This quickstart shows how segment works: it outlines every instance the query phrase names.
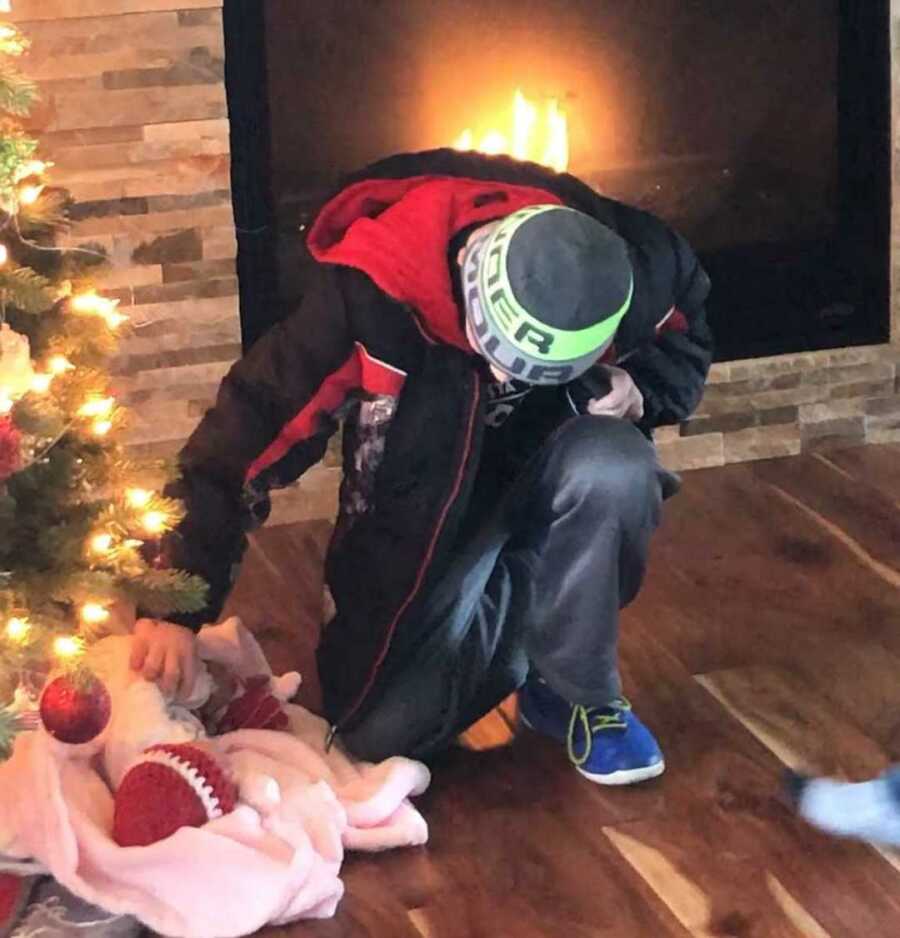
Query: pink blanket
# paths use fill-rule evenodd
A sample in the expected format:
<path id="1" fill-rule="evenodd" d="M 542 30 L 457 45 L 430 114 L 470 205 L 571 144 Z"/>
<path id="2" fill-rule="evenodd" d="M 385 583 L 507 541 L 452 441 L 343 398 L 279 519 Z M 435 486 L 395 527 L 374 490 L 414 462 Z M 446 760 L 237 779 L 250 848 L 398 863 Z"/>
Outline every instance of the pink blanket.
<path id="1" fill-rule="evenodd" d="M 113 717 L 101 751 L 79 752 L 56 742 L 40 729 L 19 736 L 12 758 L 0 766 L 0 851 L 11 860 L 35 859 L 72 892 L 114 913 L 131 914 L 161 934 L 189 938 L 220 938 L 249 934 L 265 925 L 333 915 L 344 890 L 339 875 L 345 850 L 378 850 L 426 843 L 428 825 L 406 799 L 424 791 L 431 779 L 425 766 L 402 758 L 376 765 L 355 764 L 337 750 L 324 753 L 325 723 L 304 709 L 288 705 L 291 733 L 245 729 L 216 738 L 230 763 L 241 794 L 238 809 L 199 828 L 186 828 L 152 846 L 121 848 L 111 840 L 113 798 L 107 778 L 115 785 L 140 747 L 169 740 L 156 737 L 191 733 L 190 717 L 172 707 L 135 731 L 135 695 L 156 694 L 156 688 L 126 673 L 121 664 L 128 648 L 113 645 L 104 676 L 113 698 Z M 206 654 L 249 674 L 259 668 L 261 653 L 250 635 L 234 620 L 207 634 Z"/>

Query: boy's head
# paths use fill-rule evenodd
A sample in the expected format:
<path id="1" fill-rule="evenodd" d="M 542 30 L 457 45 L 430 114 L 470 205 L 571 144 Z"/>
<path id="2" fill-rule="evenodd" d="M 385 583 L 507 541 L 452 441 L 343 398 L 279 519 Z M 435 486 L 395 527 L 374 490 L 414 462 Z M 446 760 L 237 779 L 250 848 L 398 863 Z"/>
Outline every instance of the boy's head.
<path id="1" fill-rule="evenodd" d="M 608 346 L 630 305 L 633 292 L 633 274 L 625 241 L 605 225 L 576 210 L 555 205 L 540 205 L 527 208 L 473 231 L 459 253 L 467 335 L 474 349 L 486 359 L 495 375 L 515 378 L 534 384 L 561 384 L 572 380 L 592 366 Z"/>

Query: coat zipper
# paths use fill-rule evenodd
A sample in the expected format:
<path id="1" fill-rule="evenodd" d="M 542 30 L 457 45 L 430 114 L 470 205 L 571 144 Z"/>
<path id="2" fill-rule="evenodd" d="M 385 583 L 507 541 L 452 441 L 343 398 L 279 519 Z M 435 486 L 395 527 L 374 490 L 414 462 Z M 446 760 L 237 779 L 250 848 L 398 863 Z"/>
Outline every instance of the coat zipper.
<path id="1" fill-rule="evenodd" d="M 423 583 L 432 559 L 437 542 L 451 508 L 458 497 L 471 451 L 477 413 L 481 395 L 480 380 L 477 373 L 472 375 L 473 387 L 463 452 L 451 492 L 439 515 L 437 523 L 411 591 L 399 608 L 390 625 L 381 651 L 375 662 L 370 675 L 359 696 L 341 718 L 329 728 L 325 743 L 326 752 L 330 750 L 336 736 L 346 724 L 359 710 L 370 692 L 390 647 L 392 637 L 398 623 L 415 598 Z"/>

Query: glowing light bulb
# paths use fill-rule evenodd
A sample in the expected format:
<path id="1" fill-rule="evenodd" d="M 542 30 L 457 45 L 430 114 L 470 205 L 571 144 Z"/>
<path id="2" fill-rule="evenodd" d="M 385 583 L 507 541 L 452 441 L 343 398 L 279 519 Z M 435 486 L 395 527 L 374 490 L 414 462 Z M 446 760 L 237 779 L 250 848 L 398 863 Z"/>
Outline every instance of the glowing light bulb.
<path id="1" fill-rule="evenodd" d="M 0 266 L 4 266 L 8 262 L 9 256 L 8 247 L 4 244 L 0 244 Z"/>
<path id="2" fill-rule="evenodd" d="M 80 638 L 73 636 L 59 636 L 54 640 L 53 649 L 56 656 L 62 659 L 70 659 L 81 655 L 84 651 L 84 642 Z"/>
<path id="3" fill-rule="evenodd" d="M 96 420 L 92 426 L 92 431 L 96 436 L 101 437 L 107 435 L 112 428 L 112 422 L 108 420 Z"/>
<path id="4" fill-rule="evenodd" d="M 70 305 L 73 310 L 80 313 L 93 313 L 98 312 L 102 304 L 102 298 L 94 291 L 77 294 L 71 298 Z"/>
<path id="5" fill-rule="evenodd" d="M 113 398 L 109 397 L 104 398 L 96 397 L 90 399 L 84 403 L 78 412 L 80 416 L 87 417 L 106 417 L 111 413 L 115 402 Z"/>
<path id="6" fill-rule="evenodd" d="M 20 642 L 24 641 L 27 637 L 31 630 L 31 626 L 27 619 L 17 617 L 13 617 L 8 620 L 5 631 L 6 635 L 11 641 Z"/>
<path id="7" fill-rule="evenodd" d="M 148 490 L 137 488 L 129 488 L 126 493 L 126 497 L 128 504 L 135 508 L 143 508 L 147 506 L 152 498 L 152 493 Z"/>
<path id="8" fill-rule="evenodd" d="M 18 195 L 18 199 L 21 205 L 32 205 L 39 199 L 45 187 L 42 185 L 31 185 L 20 188 Z"/>
<path id="9" fill-rule="evenodd" d="M 16 56 L 20 55 L 28 49 L 29 43 L 27 39 L 13 26 L 6 24 L 0 25 L 0 49 L 8 55 Z M 5 9 L 0 5 L 0 12 L 9 12 L 8 5 L 8 1 Z"/>
<path id="10" fill-rule="evenodd" d="M 53 375 L 60 375 L 70 370 L 74 370 L 74 365 L 70 362 L 61 354 L 59 355 L 55 355 L 48 361 L 48 366 Z"/>
<path id="11" fill-rule="evenodd" d="M 166 515 L 162 512 L 158 511 L 150 511 L 145 514 L 142 519 L 142 523 L 145 530 L 151 534 L 157 534 L 161 533 L 165 530 L 167 519 Z"/>
<path id="12" fill-rule="evenodd" d="M 7 392 L 0 390 L 0 415 L 8 414 L 12 409 L 14 405 L 14 402 Z"/>
<path id="13" fill-rule="evenodd" d="M 113 309 L 102 314 L 109 328 L 114 329 L 118 328 L 119 326 L 128 321 L 129 317 Z"/>
<path id="14" fill-rule="evenodd" d="M 82 606 L 80 613 L 82 620 L 88 624 L 99 624 L 108 620 L 110 615 L 109 611 L 103 606 L 97 603 L 90 602 Z"/>
<path id="15" fill-rule="evenodd" d="M 54 375 L 49 373 L 37 373 L 33 375 L 31 382 L 31 390 L 36 393 L 42 394 L 48 391 L 52 382 Z"/>
<path id="16" fill-rule="evenodd" d="M 44 160 L 30 160 L 21 166 L 16 172 L 17 178 L 22 179 L 32 176 L 39 176 L 46 172 L 48 165 Z M 0 41 L 4 38 L 2 31 L 3 27 L 0 27 Z"/>
<path id="17" fill-rule="evenodd" d="M 94 536 L 91 540 L 91 547 L 93 551 L 103 554 L 109 552 L 112 547 L 114 539 L 111 534 L 105 533 Z"/>
<path id="18" fill-rule="evenodd" d="M 100 296 L 94 291 L 90 291 L 74 296 L 70 302 L 70 308 L 77 313 L 97 315 L 103 318 L 110 328 L 114 329 L 129 319 L 127 316 L 117 311 L 120 300 Z"/>

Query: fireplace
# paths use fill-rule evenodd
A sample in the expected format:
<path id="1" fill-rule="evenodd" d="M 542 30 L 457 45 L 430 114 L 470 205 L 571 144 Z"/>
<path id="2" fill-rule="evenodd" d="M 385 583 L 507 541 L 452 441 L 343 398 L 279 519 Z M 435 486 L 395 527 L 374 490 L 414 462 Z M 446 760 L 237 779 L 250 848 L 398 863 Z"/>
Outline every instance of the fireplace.
<path id="1" fill-rule="evenodd" d="M 652 211 L 683 232 L 698 250 L 715 283 L 709 311 L 721 361 L 885 342 L 889 331 L 890 136 L 889 0 L 767 0 L 724 4 L 711 0 L 515 0 L 348 0 L 320 5 L 268 0 L 262 4 L 226 3 L 226 30 L 231 33 L 229 89 L 239 225 L 254 246 L 244 253 L 244 336 L 249 342 L 303 295 L 302 229 L 313 208 L 341 175 L 392 152 L 451 145 L 502 150 L 556 164 L 561 161 L 602 192 Z M 532 122 L 524 148 L 511 120 L 524 107 Z M 547 137 L 554 121 L 566 125 L 565 153 Z M 246 282 L 257 271 L 266 274 L 265 289 Z M 242 197 L 250 215 L 240 219 Z"/>

